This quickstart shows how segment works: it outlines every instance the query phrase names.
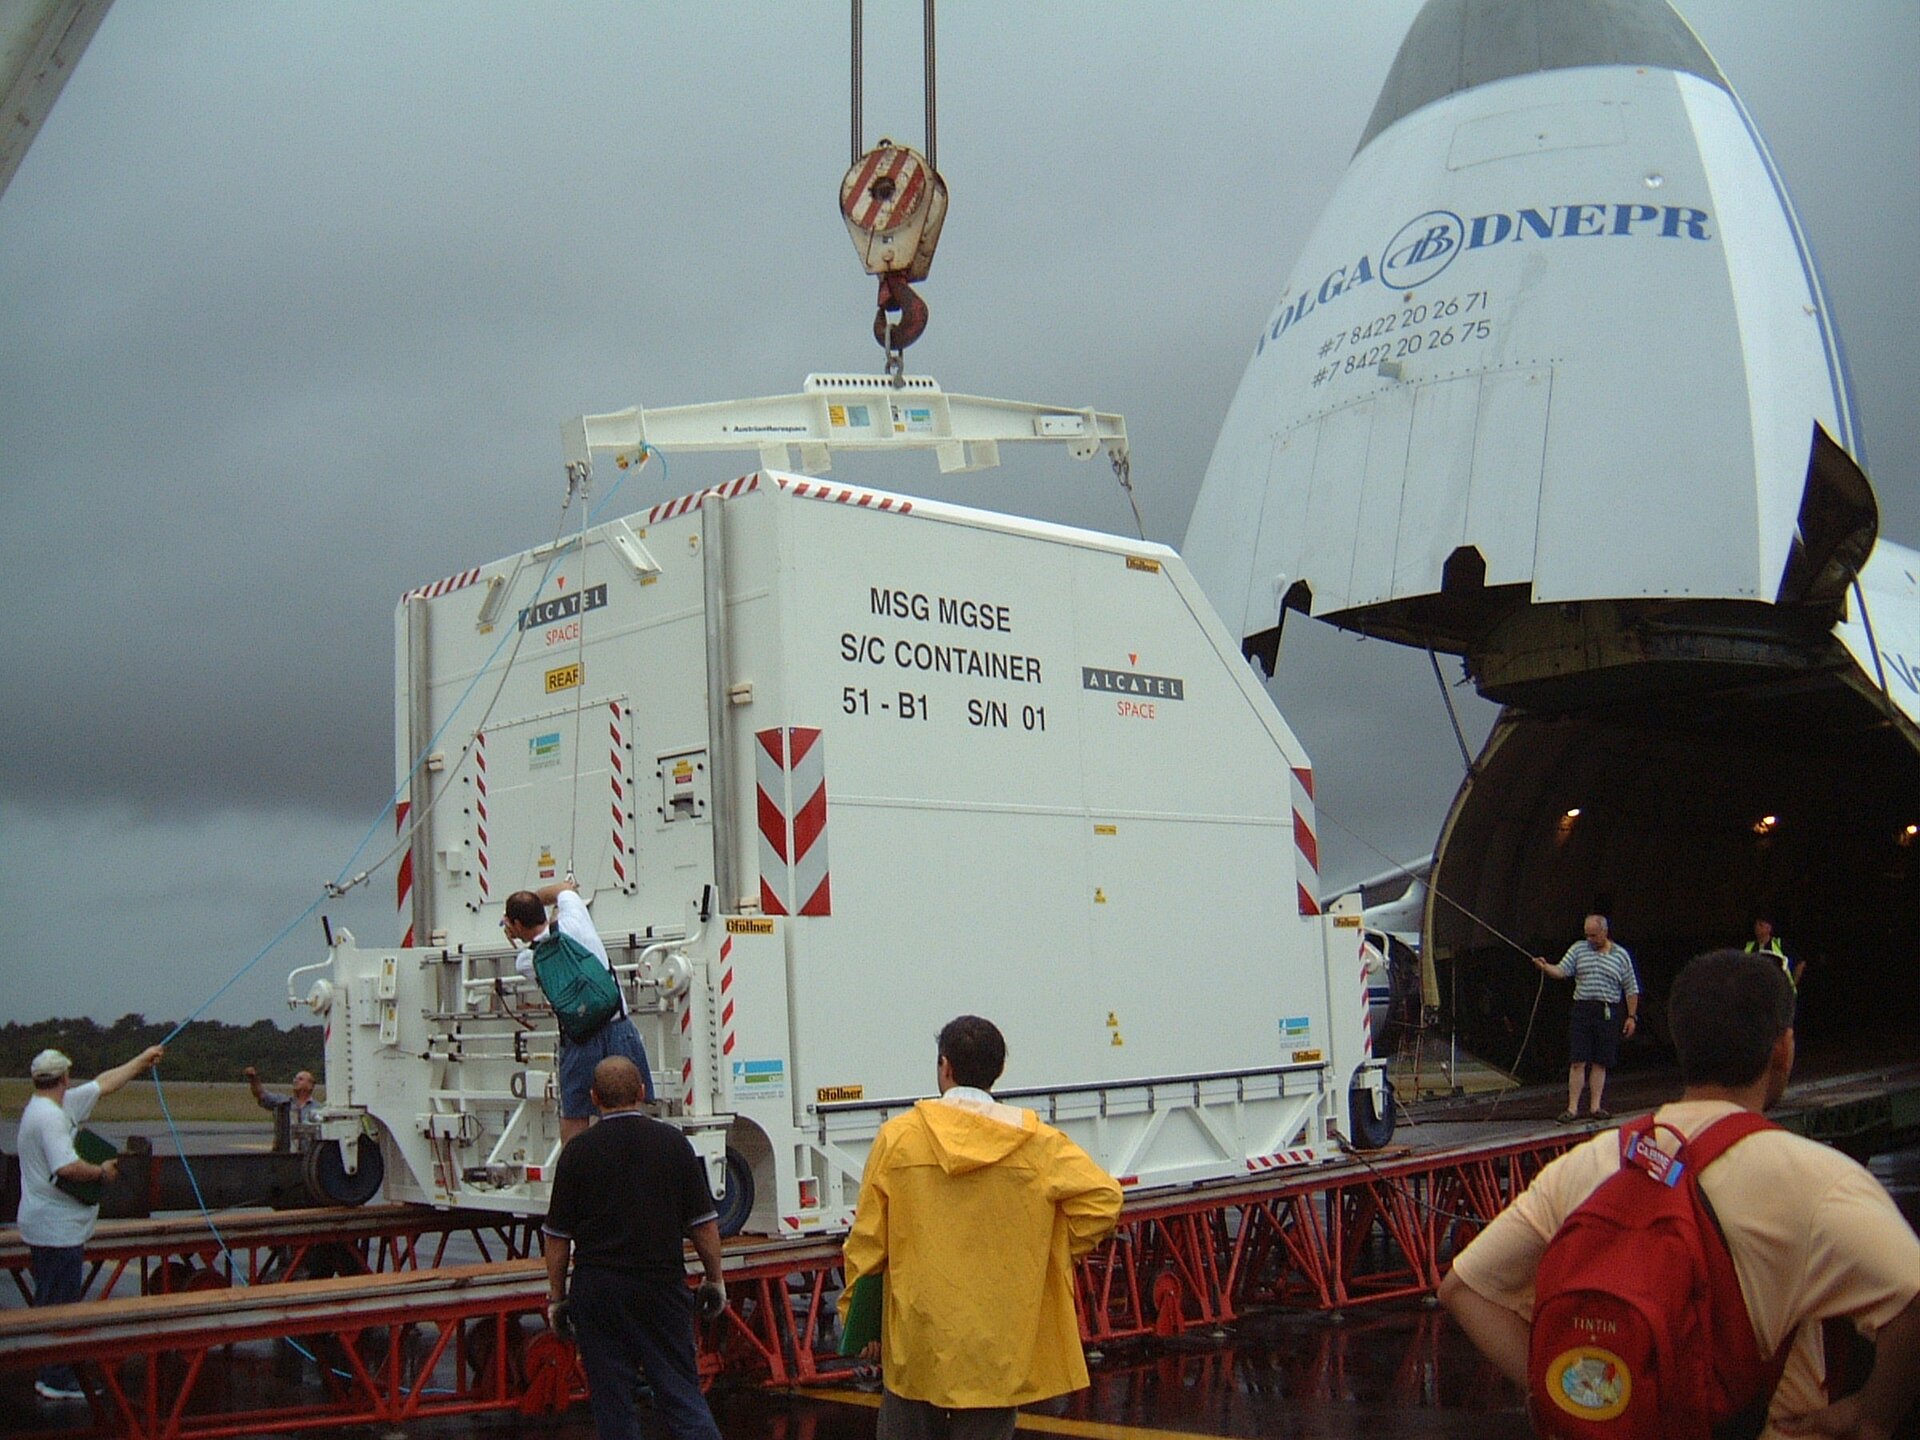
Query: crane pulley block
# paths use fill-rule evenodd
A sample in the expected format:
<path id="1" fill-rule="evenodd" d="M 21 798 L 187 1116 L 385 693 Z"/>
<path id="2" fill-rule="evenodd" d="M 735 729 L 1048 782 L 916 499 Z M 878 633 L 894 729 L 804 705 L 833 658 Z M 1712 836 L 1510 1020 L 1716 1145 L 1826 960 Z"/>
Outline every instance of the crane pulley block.
<path id="1" fill-rule="evenodd" d="M 884 138 L 852 164 L 842 181 L 840 203 L 843 217 L 866 272 L 878 276 L 896 276 L 907 282 L 923 280 L 928 274 L 947 211 L 948 197 L 945 182 L 922 153 Z"/>

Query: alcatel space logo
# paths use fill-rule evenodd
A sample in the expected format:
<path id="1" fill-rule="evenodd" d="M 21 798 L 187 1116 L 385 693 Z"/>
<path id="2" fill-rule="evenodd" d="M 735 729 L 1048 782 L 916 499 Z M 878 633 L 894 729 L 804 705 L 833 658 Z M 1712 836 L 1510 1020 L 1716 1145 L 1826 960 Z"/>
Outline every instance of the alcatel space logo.
<path id="1" fill-rule="evenodd" d="M 1407 223 L 1391 240 L 1381 254 L 1379 273 L 1383 283 L 1394 289 L 1411 289 L 1428 282 L 1444 271 L 1460 251 L 1465 229 L 1459 217 L 1451 212 L 1437 210 L 1428 212 Z"/>
<path id="2" fill-rule="evenodd" d="M 1715 239 L 1710 213 L 1694 207 L 1637 203 L 1584 203 L 1490 212 L 1464 220 L 1452 211 L 1431 210 L 1404 223 L 1376 255 L 1365 254 L 1328 272 L 1319 283 L 1284 301 L 1256 344 L 1257 355 L 1308 315 L 1377 280 L 1388 289 L 1405 292 L 1431 283 L 1464 254 L 1509 245 L 1530 245 L 1579 239 L 1609 240 L 1650 239 L 1709 242 Z"/>

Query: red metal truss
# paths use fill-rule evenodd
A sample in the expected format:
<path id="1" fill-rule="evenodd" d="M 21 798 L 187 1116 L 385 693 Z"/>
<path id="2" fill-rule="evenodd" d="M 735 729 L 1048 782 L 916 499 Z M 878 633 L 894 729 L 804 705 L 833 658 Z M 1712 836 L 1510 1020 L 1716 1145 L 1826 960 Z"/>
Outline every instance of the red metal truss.
<path id="1" fill-rule="evenodd" d="M 1277 1172 L 1248 1181 L 1130 1200 L 1114 1235 L 1077 1264 L 1075 1284 L 1083 1340 L 1097 1348 L 1124 1340 L 1221 1327 L 1255 1305 L 1337 1309 L 1432 1292 L 1448 1258 L 1514 1197 L 1546 1163 L 1585 1135 L 1557 1132 L 1500 1144 Z M 833 1331 L 827 1315 L 839 1282 L 836 1255 L 823 1262 L 789 1269 L 792 1377 L 804 1385 L 846 1366 L 826 1343 Z"/>
<path id="2" fill-rule="evenodd" d="M 18 1371 L 57 1358 L 78 1363 L 92 1411 L 82 1428 L 150 1440 L 219 1440 L 247 1434 L 367 1424 L 394 1426 L 431 1416 L 495 1410 L 552 1411 L 578 1400 L 584 1387 L 571 1348 L 544 1330 L 544 1266 L 529 1258 L 429 1269 L 454 1234 L 471 1233 L 474 1219 L 386 1206 L 405 1215 L 333 1211 L 362 1225 L 350 1241 L 338 1224 L 303 1237 L 268 1224 L 244 1238 L 245 1278 L 274 1278 L 270 1254 L 289 1272 L 320 1243 L 348 1246 L 368 1272 L 217 1289 L 143 1284 L 145 1295 L 38 1310 L 0 1310 L 0 1366 Z M 1133 1338 L 1218 1328 L 1257 1306 L 1343 1308 L 1432 1291 L 1449 1256 L 1525 1186 L 1542 1165 L 1582 1136 L 1561 1131 L 1505 1144 L 1274 1172 L 1236 1183 L 1131 1199 L 1115 1234 L 1076 1266 L 1075 1291 L 1085 1341 L 1096 1349 Z M 840 1283 L 838 1240 L 731 1245 L 725 1258 L 731 1308 L 700 1335 L 701 1371 L 790 1386 L 820 1380 L 855 1363 L 837 1357 L 832 1308 Z M 229 1276 L 182 1234 L 137 1254 L 133 1236 L 106 1237 L 101 1266 L 156 1268 L 190 1262 L 223 1287 Z M 485 1237 L 517 1257 L 527 1255 L 531 1228 L 490 1216 Z"/>
<path id="3" fill-rule="evenodd" d="M 288 1280 L 433 1268 L 446 1264 L 450 1248 L 461 1242 L 457 1259 L 512 1260 L 538 1253 L 538 1220 L 472 1210 L 437 1211 L 423 1206 L 394 1204 L 351 1208 L 326 1208 L 222 1214 L 212 1223 L 200 1216 L 103 1222 L 87 1245 L 85 1293 L 100 1299 L 122 1293 L 134 1281 L 140 1294 L 264 1285 Z M 0 1268 L 6 1269 L 23 1304 L 30 1297 L 28 1248 L 14 1231 L 0 1232 Z"/>

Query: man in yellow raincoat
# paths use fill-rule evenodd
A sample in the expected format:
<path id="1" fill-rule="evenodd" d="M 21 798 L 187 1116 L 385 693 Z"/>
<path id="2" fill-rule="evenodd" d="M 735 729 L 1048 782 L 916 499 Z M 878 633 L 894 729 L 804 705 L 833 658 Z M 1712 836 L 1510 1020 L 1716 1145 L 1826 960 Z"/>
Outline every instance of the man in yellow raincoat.
<path id="1" fill-rule="evenodd" d="M 944 1026 L 937 1040 L 938 1096 L 883 1126 L 868 1157 L 853 1227 L 844 1247 L 845 1287 L 840 1303 L 843 1323 L 859 1277 L 885 1272 L 881 1349 L 884 1386 L 878 1429 L 880 1440 L 999 1440 L 1015 1433 L 1015 1407 L 1085 1387 L 1089 1382 L 1072 1295 L 1072 1266 L 1112 1231 L 1122 1205 L 1121 1187 L 1076 1144 L 1028 1110 L 997 1103 L 988 1092 L 1005 1067 L 1006 1041 L 991 1021 L 964 1015 Z"/>

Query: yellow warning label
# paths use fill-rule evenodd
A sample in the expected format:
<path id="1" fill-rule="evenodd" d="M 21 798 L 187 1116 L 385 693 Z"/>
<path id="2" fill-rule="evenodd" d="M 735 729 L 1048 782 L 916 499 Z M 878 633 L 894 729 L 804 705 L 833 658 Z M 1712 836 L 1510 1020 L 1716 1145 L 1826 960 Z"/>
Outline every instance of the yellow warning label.
<path id="1" fill-rule="evenodd" d="M 1109 1011 L 1107 1016 L 1106 1023 L 1109 1028 L 1117 1028 L 1119 1024 L 1116 1012 Z"/>
<path id="2" fill-rule="evenodd" d="M 1107 904 L 1107 898 L 1103 889 L 1097 887 L 1094 894 L 1094 903 L 1099 904 Z"/>
<path id="3" fill-rule="evenodd" d="M 1305 1049 L 1292 1051 L 1291 1062 L 1296 1064 L 1317 1063 L 1323 1060 L 1322 1050 L 1318 1049 Z"/>
<path id="4" fill-rule="evenodd" d="M 1111 1045 L 1116 1047 L 1124 1045 L 1124 1039 L 1117 1030 L 1112 1036 L 1111 1041 Z"/>
<path id="5" fill-rule="evenodd" d="M 1152 573 L 1160 573 L 1161 565 L 1158 560 L 1146 557 L 1132 556 L 1126 556 L 1126 566 L 1130 570 Z"/>
<path id="6" fill-rule="evenodd" d="M 731 935 L 773 935 L 776 929 L 776 923 L 773 919 L 750 918 L 727 918 L 726 923 L 726 932 Z"/>
<path id="7" fill-rule="evenodd" d="M 1363 917 L 1355 915 L 1338 915 L 1334 919 L 1335 928 L 1362 928 Z"/>
<path id="8" fill-rule="evenodd" d="M 849 1085 L 819 1087 L 816 1092 L 818 1104 L 841 1103 L 859 1101 L 864 1098 L 864 1086 L 859 1084 Z"/>
<path id="9" fill-rule="evenodd" d="M 673 775 L 676 782 L 682 782 L 690 779 L 693 773 L 693 768 L 690 761 L 683 759 L 676 762 L 673 768 Z"/>
<path id="10" fill-rule="evenodd" d="M 545 672 L 545 692 L 551 694 L 579 686 L 582 678 L 582 668 L 580 664 L 574 663 Z"/>
<path id="11" fill-rule="evenodd" d="M 1094 829 L 1095 836 L 1117 836 L 1117 825 L 1109 824 L 1095 824 Z"/>

